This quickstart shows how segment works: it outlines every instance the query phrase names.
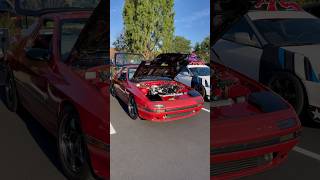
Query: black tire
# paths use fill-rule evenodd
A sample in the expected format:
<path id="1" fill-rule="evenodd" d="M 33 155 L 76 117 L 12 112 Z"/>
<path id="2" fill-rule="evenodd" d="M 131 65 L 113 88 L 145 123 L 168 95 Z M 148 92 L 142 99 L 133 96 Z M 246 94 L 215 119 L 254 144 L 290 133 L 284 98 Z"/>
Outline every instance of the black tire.
<path id="1" fill-rule="evenodd" d="M 138 111 L 137 106 L 133 97 L 134 96 L 130 96 L 129 98 L 128 107 L 128 114 L 131 119 L 136 120 L 138 117 Z"/>
<path id="2" fill-rule="evenodd" d="M 82 131 L 81 130 L 79 117 L 75 110 L 71 107 L 67 107 L 62 114 L 58 132 L 58 150 L 59 156 L 63 171 L 68 179 L 73 180 L 95 180 L 91 170 L 90 162 L 87 150 L 87 148 Z"/>
<path id="3" fill-rule="evenodd" d="M 114 86 L 113 82 L 110 87 L 110 94 L 114 97 L 116 97 Z"/>
<path id="4" fill-rule="evenodd" d="M 280 72 L 273 75 L 268 84 L 268 85 L 273 91 L 277 93 L 290 103 L 294 108 L 298 115 L 302 115 L 304 108 L 305 110 L 306 104 L 306 98 L 304 88 L 302 84 L 298 78 L 292 74 L 284 72 Z"/>
<path id="5" fill-rule="evenodd" d="M 17 112 L 19 103 L 18 100 L 18 96 L 15 82 L 14 77 L 11 71 L 7 75 L 7 77 L 4 88 L 4 97 L 5 103 L 8 109 L 13 112 Z"/>

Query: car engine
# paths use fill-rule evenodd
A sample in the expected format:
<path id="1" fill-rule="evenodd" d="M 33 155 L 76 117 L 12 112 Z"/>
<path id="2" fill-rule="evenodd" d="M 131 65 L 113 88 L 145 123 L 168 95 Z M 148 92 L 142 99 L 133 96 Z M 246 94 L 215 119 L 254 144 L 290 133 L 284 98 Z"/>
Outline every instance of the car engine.
<path id="1" fill-rule="evenodd" d="M 137 84 L 137 85 L 142 92 L 152 101 L 162 101 L 173 100 L 185 94 L 187 94 L 188 90 L 184 85 L 174 82 L 149 82 L 147 83 L 141 83 Z"/>
<path id="2" fill-rule="evenodd" d="M 174 84 L 166 84 L 162 85 L 159 86 L 157 85 L 153 85 L 150 87 L 149 94 L 149 95 L 153 96 L 157 95 L 162 96 L 175 96 L 180 95 L 183 93 L 179 93 L 182 87 L 178 85 Z"/>
<path id="3" fill-rule="evenodd" d="M 228 106 L 233 104 L 245 102 L 247 94 L 251 92 L 248 88 L 242 84 L 240 80 L 232 73 L 228 72 L 228 70 L 224 69 L 216 68 L 211 71 L 213 71 L 212 76 L 213 81 L 212 96 L 212 106 L 215 107 Z"/>

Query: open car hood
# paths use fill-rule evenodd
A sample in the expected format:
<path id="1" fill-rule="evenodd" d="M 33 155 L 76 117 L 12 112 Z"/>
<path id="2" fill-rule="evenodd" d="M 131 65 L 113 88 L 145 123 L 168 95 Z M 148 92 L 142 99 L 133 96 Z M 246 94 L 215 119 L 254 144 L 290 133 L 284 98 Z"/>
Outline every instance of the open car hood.
<path id="1" fill-rule="evenodd" d="M 21 15 L 30 16 L 40 16 L 47 13 L 65 12 L 68 11 L 92 11 L 98 4 L 100 0 L 53 0 L 55 1 L 49 0 L 41 0 L 37 1 L 31 0 L 15 0 L 15 8 L 17 13 Z"/>
<path id="2" fill-rule="evenodd" d="M 256 4 L 257 0 L 215 0 L 213 6 L 213 19 L 211 25 L 212 32 L 211 35 L 211 46 L 213 46 L 219 38 L 223 37 L 222 36 L 231 26 L 233 24 L 243 16 L 250 8 Z"/>
<path id="3" fill-rule="evenodd" d="M 101 0 L 101 1 L 92 14 L 81 32 L 67 61 L 67 63 L 71 63 L 74 67 L 85 68 L 89 68 L 104 65 L 108 65 L 110 62 L 108 49 L 109 41 L 109 20 L 107 15 L 106 10 L 107 5 L 106 0 Z"/>
<path id="4" fill-rule="evenodd" d="M 187 66 L 189 62 L 188 61 L 189 54 L 171 53 L 167 53 L 165 54 L 161 54 L 156 57 L 156 59 L 149 62 L 143 61 L 142 62 L 137 69 L 133 77 L 135 79 L 137 79 L 146 76 L 154 76 L 167 77 L 173 79 L 175 78 L 182 68 Z"/>

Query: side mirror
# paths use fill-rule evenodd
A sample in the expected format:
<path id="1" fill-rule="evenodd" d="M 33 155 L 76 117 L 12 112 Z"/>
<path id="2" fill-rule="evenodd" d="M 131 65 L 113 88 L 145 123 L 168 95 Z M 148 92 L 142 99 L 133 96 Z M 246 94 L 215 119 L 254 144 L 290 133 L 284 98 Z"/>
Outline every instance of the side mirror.
<path id="1" fill-rule="evenodd" d="M 26 50 L 26 56 L 32 60 L 41 61 L 49 61 L 49 51 L 48 49 L 36 48 L 31 48 Z"/>

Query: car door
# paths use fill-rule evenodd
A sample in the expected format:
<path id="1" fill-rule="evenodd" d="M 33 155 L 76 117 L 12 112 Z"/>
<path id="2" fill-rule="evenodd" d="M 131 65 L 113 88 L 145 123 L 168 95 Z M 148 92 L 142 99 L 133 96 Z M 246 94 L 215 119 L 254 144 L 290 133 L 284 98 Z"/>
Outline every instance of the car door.
<path id="1" fill-rule="evenodd" d="M 246 15 L 241 19 L 228 30 L 220 40 L 219 39 L 213 47 L 215 52 L 219 55 L 223 64 L 248 76 L 256 80 L 259 80 L 259 76 L 260 60 L 263 51 L 262 46 L 256 34 L 252 28 L 248 17 Z"/>
<path id="2" fill-rule="evenodd" d="M 190 87 L 191 87 L 192 76 L 190 71 L 189 71 L 187 67 L 183 68 L 179 74 L 175 77 L 175 80 L 184 84 Z"/>
<path id="3" fill-rule="evenodd" d="M 49 98 L 48 91 L 51 86 L 48 80 L 49 78 L 55 76 L 51 68 L 50 64 L 52 60 L 52 52 L 54 31 L 55 23 L 53 20 L 44 19 L 40 21 L 40 25 L 33 37 L 29 39 L 29 42 L 25 44 L 24 48 L 24 52 L 20 58 L 21 66 L 21 71 L 15 73 L 15 75 L 19 81 L 22 86 L 19 94 L 21 94 L 25 104 L 25 107 L 45 126 L 49 129 L 55 128 L 56 124 L 54 119 L 56 113 L 53 109 L 48 103 Z"/>
<path id="4" fill-rule="evenodd" d="M 127 75 L 126 70 L 121 70 L 123 71 L 120 71 L 116 78 L 116 83 L 114 84 L 114 88 L 117 96 L 123 101 L 126 102 L 126 88 L 125 84 L 126 86 Z"/>

